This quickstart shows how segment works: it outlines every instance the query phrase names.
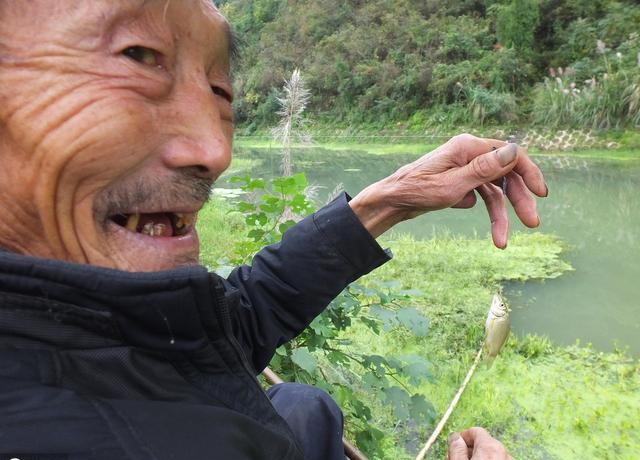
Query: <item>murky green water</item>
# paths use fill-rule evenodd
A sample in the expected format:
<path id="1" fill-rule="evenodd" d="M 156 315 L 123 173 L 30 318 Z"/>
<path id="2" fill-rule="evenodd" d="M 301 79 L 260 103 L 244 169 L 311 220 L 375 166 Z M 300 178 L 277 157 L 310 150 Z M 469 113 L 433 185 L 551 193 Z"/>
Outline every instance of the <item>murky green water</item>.
<path id="1" fill-rule="evenodd" d="M 549 198 L 538 201 L 542 223 L 540 231 L 558 234 L 571 247 L 565 256 L 576 270 L 557 279 L 540 283 L 513 284 L 507 287 L 506 294 L 513 309 L 514 328 L 517 333 L 534 332 L 549 335 L 556 343 L 569 344 L 579 340 L 584 344 L 591 343 L 598 349 L 611 350 L 614 346 L 627 347 L 633 355 L 640 356 L 640 199 L 640 162 L 611 162 L 557 156 L 536 158 L 545 173 L 550 190 Z M 391 173 L 399 166 L 417 157 L 408 155 L 377 156 L 355 151 L 336 152 L 319 149 L 308 149 L 294 153 L 296 171 L 304 171 L 311 183 L 319 186 L 318 197 L 326 197 L 338 183 L 343 183 L 347 192 L 354 195 L 367 185 Z M 447 210 L 425 215 L 415 220 L 401 224 L 397 230 L 411 233 L 419 238 L 430 238 L 435 230 L 447 229 L 455 234 L 484 236 L 488 233 L 489 224 L 484 207 L 478 206 L 471 211 Z M 236 156 L 257 160 L 251 174 L 268 178 L 278 174 L 279 158 L 276 151 L 258 150 L 239 150 Z M 512 230 L 525 230 L 512 214 Z"/>

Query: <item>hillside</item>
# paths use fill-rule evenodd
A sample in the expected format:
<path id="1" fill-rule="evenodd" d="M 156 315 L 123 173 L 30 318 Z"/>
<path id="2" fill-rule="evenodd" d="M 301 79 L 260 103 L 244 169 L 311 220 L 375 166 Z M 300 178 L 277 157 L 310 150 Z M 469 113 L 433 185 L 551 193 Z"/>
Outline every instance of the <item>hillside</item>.
<path id="1" fill-rule="evenodd" d="M 640 125 L 640 6 L 633 1 L 591 0 L 462 0 L 451 2 L 432 0 L 228 0 L 218 2 L 243 44 L 235 66 L 236 110 L 238 124 L 249 130 L 274 124 L 279 87 L 295 68 L 300 68 L 313 95 L 308 112 L 320 123 L 341 126 L 353 124 L 383 127 L 399 121 L 411 127 L 533 123 L 541 126 L 603 129 Z"/>

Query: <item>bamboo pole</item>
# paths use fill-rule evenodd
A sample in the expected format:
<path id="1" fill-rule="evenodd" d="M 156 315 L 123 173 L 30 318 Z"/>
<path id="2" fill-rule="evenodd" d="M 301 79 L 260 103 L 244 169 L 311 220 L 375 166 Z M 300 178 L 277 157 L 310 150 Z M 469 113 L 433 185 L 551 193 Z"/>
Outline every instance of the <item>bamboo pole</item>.
<path id="1" fill-rule="evenodd" d="M 481 346 L 476 356 L 474 361 L 458 391 L 452 400 L 447 410 L 438 424 L 422 450 L 418 454 L 415 460 L 423 460 L 426 454 L 435 442 L 446 424 L 453 411 L 457 405 L 465 389 L 476 369 L 480 360 L 483 349 L 483 346 Z"/>
<path id="2" fill-rule="evenodd" d="M 368 460 L 366 456 L 356 447 L 343 437 L 342 441 L 345 453 L 347 457 L 351 460 Z M 262 372 L 266 381 L 271 385 L 285 383 L 277 374 L 268 367 Z"/>

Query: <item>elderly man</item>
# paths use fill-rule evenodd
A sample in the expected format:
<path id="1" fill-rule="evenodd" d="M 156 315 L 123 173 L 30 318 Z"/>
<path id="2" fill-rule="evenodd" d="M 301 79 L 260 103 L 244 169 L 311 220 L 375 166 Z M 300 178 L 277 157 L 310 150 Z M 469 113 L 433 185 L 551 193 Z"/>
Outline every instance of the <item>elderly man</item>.
<path id="1" fill-rule="evenodd" d="M 261 250 L 250 266 L 240 267 L 226 280 L 198 266 L 198 239 L 193 225 L 213 183 L 229 164 L 233 131 L 232 90 L 229 75 L 230 32 L 226 21 L 208 0 L 0 0 L 0 248 L 0 457 L 4 454 L 48 454 L 81 459 L 267 459 L 335 458 L 341 456 L 329 447 L 340 437 L 339 416 L 328 398 L 302 391 L 301 401 L 309 401 L 307 420 L 290 407 L 299 387 L 269 401 L 254 377 L 267 365 L 276 347 L 299 333 L 348 283 L 389 260 L 374 239 L 396 223 L 439 208 L 474 206 L 477 190 L 488 208 L 495 245 L 507 245 L 506 198 L 498 185 L 504 176 L 508 182 L 507 196 L 523 223 L 534 228 L 539 222 L 532 194 L 547 196 L 543 175 L 520 148 L 500 141 L 460 136 L 352 198 L 342 197 L 288 231 L 281 244 Z M 508 458 L 501 445 L 480 429 L 452 436 L 450 458 Z"/>

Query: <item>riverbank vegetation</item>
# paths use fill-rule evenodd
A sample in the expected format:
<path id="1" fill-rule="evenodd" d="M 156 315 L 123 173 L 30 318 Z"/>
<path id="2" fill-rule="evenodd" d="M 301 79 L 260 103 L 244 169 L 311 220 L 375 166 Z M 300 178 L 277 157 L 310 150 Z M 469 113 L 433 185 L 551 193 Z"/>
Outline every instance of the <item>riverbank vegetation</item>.
<path id="1" fill-rule="evenodd" d="M 403 413 L 413 408 L 398 392 L 372 392 L 377 383 L 355 364 L 346 374 L 337 370 L 337 364 L 322 357 L 321 349 L 306 351 L 294 364 L 305 378 L 309 376 L 309 354 L 326 378 L 325 382 L 314 382 L 329 390 L 345 410 L 348 434 L 373 458 L 410 459 L 417 452 L 460 384 L 482 340 L 483 323 L 492 293 L 503 284 L 511 281 L 542 280 L 559 276 L 571 268 L 561 257 L 566 249 L 557 238 L 539 233 L 514 235 L 506 252 L 493 248 L 488 238 L 461 238 L 442 233 L 429 240 L 419 241 L 407 236 L 390 234 L 381 244 L 392 248 L 395 255 L 392 261 L 359 282 L 363 289 L 371 289 L 368 298 L 388 294 L 403 305 L 417 310 L 428 319 L 428 329 L 417 335 L 408 330 L 412 322 L 400 327 L 383 327 L 389 316 L 369 314 L 370 306 L 363 306 L 358 314 L 381 326 L 376 329 L 357 321 L 342 330 L 334 343 L 344 343 L 343 352 L 353 355 L 380 356 L 393 364 L 395 359 L 414 360 L 414 368 L 401 368 L 392 387 L 402 387 L 423 398 L 421 414 Z M 483 425 L 503 441 L 517 459 L 554 459 L 577 458 L 619 459 L 634 458 L 640 446 L 640 400 L 636 397 L 640 387 L 640 365 L 622 352 L 602 353 L 580 346 L 556 347 L 543 336 L 510 337 L 504 350 L 490 369 L 481 365 L 446 429 L 458 430 L 471 425 Z M 198 224 L 201 237 L 203 263 L 224 272 L 233 248 L 242 251 L 251 227 L 241 206 L 215 198 L 202 210 Z M 446 449 L 442 438 L 427 458 L 442 458 Z M 365 411 L 349 402 L 362 399 L 368 403 Z M 362 411 L 367 412 L 365 419 L 369 437 L 363 435 Z"/>
<path id="2" fill-rule="evenodd" d="M 282 0 L 224 0 L 219 3 L 243 44 L 235 66 L 236 114 L 240 131 L 246 134 L 276 124 L 277 100 L 283 80 L 296 68 L 301 68 L 312 94 L 308 110 L 316 125 L 329 129 L 356 127 L 372 132 L 391 131 L 420 132 L 495 125 L 506 126 L 510 132 L 522 126 L 556 129 L 604 129 L 637 127 L 640 122 L 640 37 L 637 26 L 640 21 L 640 5 L 631 0 L 501 0 L 444 2 L 416 0 L 328 1 Z"/>

